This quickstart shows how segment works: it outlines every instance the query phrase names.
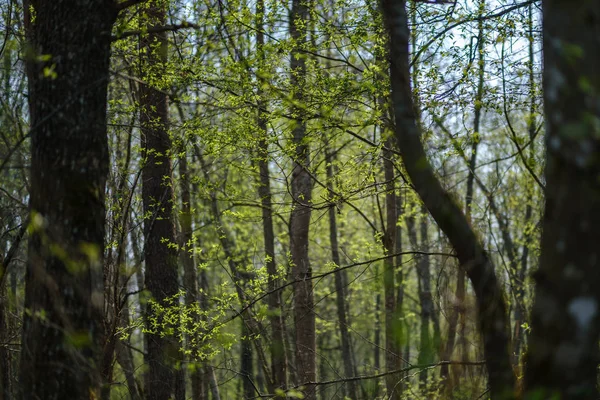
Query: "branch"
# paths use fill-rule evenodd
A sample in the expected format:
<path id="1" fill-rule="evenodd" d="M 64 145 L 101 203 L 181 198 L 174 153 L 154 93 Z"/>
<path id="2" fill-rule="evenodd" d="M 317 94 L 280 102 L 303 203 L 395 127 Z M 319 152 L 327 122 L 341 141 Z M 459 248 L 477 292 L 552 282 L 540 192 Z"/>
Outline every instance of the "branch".
<path id="1" fill-rule="evenodd" d="M 1 259 L 0 270 L 0 290 L 3 286 L 8 271 L 8 267 L 18 248 L 20 243 L 26 232 L 29 222 L 27 219 L 21 226 L 21 227 L 17 234 L 13 239 L 10 247 L 6 255 Z"/>
<path id="2" fill-rule="evenodd" d="M 441 361 L 436 363 L 428 364 L 413 365 L 403 368 L 370 375 L 362 375 L 350 377 L 346 377 L 328 381 L 310 382 L 305 382 L 301 384 L 290 387 L 290 389 L 297 389 L 307 385 L 321 386 L 356 381 L 376 379 L 390 375 L 401 374 L 412 370 L 421 369 L 421 370 L 439 367 L 446 365 L 461 365 L 484 366 L 485 362 L 484 360 L 478 361 Z M 270 398 L 277 397 L 273 393 L 259 396 L 261 398 Z"/>
<path id="3" fill-rule="evenodd" d="M 116 4 L 117 13 L 118 12 L 120 12 L 128 8 L 146 1 L 147 0 L 126 0 Z"/>
<path id="4" fill-rule="evenodd" d="M 411 66 L 418 62 L 419 59 L 423 52 L 429 48 L 434 42 L 443 36 L 448 32 L 459 26 L 467 23 L 474 22 L 482 20 L 483 21 L 500 17 L 509 13 L 517 9 L 525 7 L 535 3 L 540 0 L 528 0 L 524 2 L 516 4 L 503 10 L 493 14 L 489 14 L 484 16 L 479 16 L 465 19 L 457 22 L 448 26 L 432 38 L 424 45 L 423 45 L 415 55 L 410 63 Z"/>
<path id="5" fill-rule="evenodd" d="M 133 36 L 149 33 L 153 33 L 174 32 L 184 29 L 190 28 L 195 29 L 201 29 L 201 26 L 195 23 L 187 21 L 183 21 L 182 23 L 165 25 L 161 26 L 151 27 L 145 30 L 138 30 L 126 31 L 121 33 L 117 35 L 112 35 L 110 40 L 114 41 L 121 40 Z"/>

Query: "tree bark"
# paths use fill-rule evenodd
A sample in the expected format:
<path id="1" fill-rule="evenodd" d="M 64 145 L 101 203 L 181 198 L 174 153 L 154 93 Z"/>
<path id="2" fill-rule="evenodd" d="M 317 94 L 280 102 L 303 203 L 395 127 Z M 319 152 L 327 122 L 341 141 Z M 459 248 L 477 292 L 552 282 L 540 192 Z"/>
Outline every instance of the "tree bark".
<path id="1" fill-rule="evenodd" d="M 104 194 L 108 170 L 108 146 L 106 130 L 106 106 L 110 45 L 110 32 L 117 13 L 114 2 L 105 0 L 84 0 L 75 2 L 63 0 L 47 1 L 31 0 L 24 3 L 27 39 L 31 50 L 27 63 L 29 94 L 31 153 L 30 207 L 33 227 L 29 243 L 26 283 L 25 308 L 29 311 L 24 315 L 20 373 L 20 384 L 23 398 L 64 399 L 87 399 L 92 394 L 97 395 L 100 382 L 97 366 L 99 359 L 98 344 L 101 340 L 102 278 L 105 209 Z"/>
<path id="2" fill-rule="evenodd" d="M 348 311 L 348 306 L 345 294 L 344 276 L 346 273 L 343 269 L 334 273 L 337 312 L 341 341 L 342 360 L 344 368 L 344 373 L 346 378 L 351 378 L 354 374 L 354 367 L 352 357 L 351 341 L 348 328 L 349 324 L 347 309 Z M 336 212 L 336 207 L 334 195 L 334 178 L 333 165 L 334 157 L 330 154 L 330 149 L 326 146 L 325 153 L 327 184 L 329 195 L 328 199 L 330 203 L 328 211 L 330 234 L 330 244 L 332 260 L 337 267 L 341 266 L 341 262 L 339 254 L 338 235 Z M 344 388 L 345 396 L 352 400 L 356 400 L 357 391 L 355 382 L 352 380 L 347 382 Z"/>
<path id="3" fill-rule="evenodd" d="M 307 130 L 302 108 L 294 105 L 294 112 L 300 116 L 294 123 L 292 141 L 295 146 L 295 150 L 291 180 L 291 191 L 293 204 L 290 219 L 290 245 L 294 300 L 294 308 L 296 356 L 296 370 L 299 381 L 304 387 L 303 392 L 306 400 L 316 400 L 315 386 L 308 382 L 316 382 L 316 344 L 315 317 L 312 281 L 312 271 L 309 260 L 309 232 L 311 211 L 312 181 L 308 169 L 310 165 L 309 147 L 306 140 Z M 300 104 L 304 101 L 305 95 L 306 63 L 304 54 L 300 51 L 307 42 L 307 26 L 309 22 L 309 12 L 307 2 L 303 0 L 293 0 L 289 23 L 290 34 L 295 45 L 292 51 L 291 64 L 291 84 L 294 89 L 293 98 L 295 103 Z"/>
<path id="4" fill-rule="evenodd" d="M 264 79 L 259 76 L 259 84 L 257 90 L 257 96 L 261 105 L 257 111 L 257 124 L 261 135 L 258 146 L 259 156 L 259 169 L 260 179 L 258 191 L 261 203 L 262 210 L 263 232 L 266 268 L 269 275 L 268 282 L 268 289 L 271 293 L 268 298 L 269 314 L 269 322 L 271 329 L 270 351 L 271 355 L 271 374 L 274 388 L 286 389 L 287 385 L 287 362 L 284 341 L 283 317 L 281 306 L 281 291 L 275 290 L 279 284 L 277 268 L 275 257 L 275 237 L 273 223 L 273 216 L 269 162 L 267 119 L 264 113 L 266 106 L 263 96 L 263 88 Z M 263 67 L 266 63 L 264 51 L 264 0 L 257 0 L 256 11 L 257 29 L 256 38 L 258 55 Z"/>
<path id="5" fill-rule="evenodd" d="M 383 280 L 385 304 L 385 321 L 386 371 L 398 370 L 401 364 L 401 349 L 402 323 L 397 312 L 395 274 L 396 265 L 394 259 L 390 257 L 384 260 Z M 390 255 L 395 253 L 397 221 L 394 164 L 392 153 L 389 149 L 394 145 L 391 137 L 385 141 L 386 146 L 383 151 L 384 175 L 386 191 L 385 201 L 386 207 L 386 223 L 383 240 L 385 254 Z M 388 374 L 385 379 L 388 399 L 398 400 L 402 397 L 403 383 L 398 374 Z"/>
<path id="6" fill-rule="evenodd" d="M 177 264 L 177 250 L 171 245 L 176 243 L 173 210 L 173 194 L 171 160 L 171 142 L 168 131 L 168 100 L 164 91 L 152 86 L 149 82 L 157 75 L 162 75 L 167 57 L 167 46 L 166 33 L 149 33 L 142 38 L 140 46 L 143 52 L 142 77 L 145 81 L 140 88 L 140 119 L 144 164 L 142 172 L 142 194 L 144 214 L 144 250 L 146 287 L 155 301 L 165 308 L 169 305 L 168 299 L 172 299 L 178 293 Z M 146 360 L 148 367 L 146 378 L 145 392 L 148 399 L 157 400 L 167 400 L 175 396 L 181 384 L 179 374 L 174 367 L 180 361 L 179 346 L 174 337 L 161 335 L 167 327 L 163 318 L 155 314 L 155 308 L 149 303 L 146 308 L 148 331 L 147 335 L 148 345 Z M 166 11 L 162 5 L 150 4 L 146 9 L 149 27 L 163 25 L 166 21 Z"/>
<path id="7" fill-rule="evenodd" d="M 493 265 L 480 240 L 472 229 L 464 215 L 435 176 L 420 140 L 420 131 L 417 125 L 410 82 L 409 63 L 409 34 L 406 1 L 383 0 L 382 5 L 385 24 L 390 36 L 391 83 L 397 143 L 402 155 L 407 172 L 418 194 L 437 223 L 452 243 L 462 268 L 464 268 L 473 286 L 476 296 L 478 308 L 478 324 L 484 343 L 484 350 L 489 377 L 490 394 L 492 399 L 503 399 L 511 396 L 514 388 L 514 377 L 511 367 L 509 349 L 510 345 L 509 324 L 503 292 L 495 274 Z"/>
<path id="8" fill-rule="evenodd" d="M 598 398 L 597 367 L 600 361 L 598 342 L 600 331 L 599 305 L 598 238 L 600 231 L 600 188 L 597 183 L 600 172 L 600 142 L 597 122 L 600 118 L 600 52 L 600 2 L 593 0 L 585 0 L 574 3 L 557 0 L 543 0 L 543 15 L 544 73 L 543 77 L 546 124 L 546 200 L 542 232 L 540 266 L 535 276 L 537 284 L 531 319 L 531 333 L 525 366 L 525 395 L 541 398 L 582 399 Z"/>

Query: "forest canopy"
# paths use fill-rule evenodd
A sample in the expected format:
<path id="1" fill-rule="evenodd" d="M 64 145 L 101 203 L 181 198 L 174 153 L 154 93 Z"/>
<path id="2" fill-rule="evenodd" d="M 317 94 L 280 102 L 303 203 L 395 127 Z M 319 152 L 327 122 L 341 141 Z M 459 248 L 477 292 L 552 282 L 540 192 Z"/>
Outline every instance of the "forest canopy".
<path id="1" fill-rule="evenodd" d="M 600 3 L 596 0 L 202 0 L 1 0 L 0 11 L 0 399 L 196 400 L 301 398 L 310 400 L 493 399 L 598 399 L 600 276 L 598 246 L 600 223 Z"/>

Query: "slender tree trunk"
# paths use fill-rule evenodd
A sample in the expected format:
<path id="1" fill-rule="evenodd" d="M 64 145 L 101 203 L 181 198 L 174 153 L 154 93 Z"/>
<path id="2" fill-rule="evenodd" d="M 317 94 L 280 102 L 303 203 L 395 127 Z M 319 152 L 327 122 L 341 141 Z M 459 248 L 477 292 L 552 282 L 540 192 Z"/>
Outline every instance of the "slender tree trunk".
<path id="1" fill-rule="evenodd" d="M 485 37 L 483 16 L 485 11 L 485 0 L 480 0 L 478 7 L 478 15 L 481 19 L 478 22 L 478 37 L 477 41 L 478 63 L 478 81 L 474 107 L 474 112 L 473 131 L 471 135 L 471 155 L 469 160 L 468 169 L 465 203 L 465 215 L 469 224 L 472 224 L 472 208 L 474 193 L 475 172 L 477 163 L 478 146 L 481 139 L 481 119 L 483 102 L 485 71 Z M 468 342 L 466 336 L 467 321 L 466 314 L 466 286 L 463 282 L 461 292 L 457 292 L 457 301 L 460 305 L 459 309 L 460 333 L 458 340 L 459 347 L 462 354 L 461 361 L 468 361 Z M 468 366 L 457 366 L 455 368 L 456 376 L 460 376 L 463 370 L 468 370 Z M 459 275 L 459 279 L 465 280 L 466 276 L 464 272 L 460 270 Z M 512 258 L 510 262 L 515 262 Z"/>
<path id="2" fill-rule="evenodd" d="M 259 169 L 260 179 L 258 192 L 260 197 L 262 209 L 263 231 L 265 254 L 265 262 L 269 276 L 268 283 L 268 289 L 271 293 L 268 298 L 269 310 L 269 321 L 271 328 L 271 340 L 270 344 L 271 362 L 271 374 L 274 387 L 283 389 L 287 388 L 287 363 L 284 342 L 283 316 L 281 308 L 281 291 L 275 290 L 279 283 L 275 253 L 275 237 L 274 233 L 271 188 L 269 168 L 269 158 L 267 120 L 261 109 L 266 109 L 266 104 L 263 98 L 262 84 L 265 80 L 260 78 L 257 93 L 261 107 L 257 111 L 257 124 L 261 134 L 259 142 Z M 264 50 L 264 0 L 257 0 L 256 11 L 256 21 L 257 31 L 256 36 L 257 50 L 261 64 L 266 65 Z"/>
<path id="3" fill-rule="evenodd" d="M 227 261 L 231 275 L 234 281 L 236 293 L 242 307 L 246 306 L 248 300 L 243 288 L 246 280 L 253 276 L 242 271 L 240 267 L 241 262 L 234 252 L 237 247 L 233 238 L 234 237 L 223 223 L 217 197 L 212 191 L 210 195 L 211 211 L 219 240 Z M 265 352 L 261 342 L 253 339 L 251 340 L 256 350 L 257 356 L 261 363 L 267 381 L 267 385 L 270 391 L 274 390 L 272 384 L 272 379 L 269 372 Z M 264 330 L 250 308 L 245 310 L 242 316 L 252 336 L 258 335 Z M 202 170 L 206 182 L 210 182 L 210 177 L 208 167 L 198 146 L 194 144 L 194 149 Z"/>
<path id="4" fill-rule="evenodd" d="M 349 323 L 347 312 L 348 308 L 345 295 L 344 275 L 347 273 L 343 270 L 339 270 L 334 275 L 337 311 L 341 340 L 342 359 L 345 377 L 349 378 L 354 375 L 354 367 L 352 357 L 351 341 L 348 329 Z M 338 238 L 338 232 L 336 216 L 336 207 L 334 195 L 333 168 L 334 157 L 331 155 L 330 150 L 326 144 L 325 155 L 326 169 L 330 206 L 328 211 L 330 234 L 330 243 L 332 260 L 338 268 L 341 264 L 339 253 Z M 345 397 L 355 400 L 358 392 L 357 391 L 355 381 L 348 381 L 344 388 Z"/>
<path id="5" fill-rule="evenodd" d="M 179 219 L 181 230 L 181 237 L 180 244 L 181 252 L 180 256 L 183 266 L 183 283 L 185 291 L 185 303 L 189 310 L 198 302 L 198 280 L 194 258 L 194 251 L 195 245 L 193 236 L 192 225 L 193 216 L 191 210 L 190 177 L 190 173 L 188 169 L 187 157 L 184 150 L 179 158 L 179 168 L 181 199 L 181 210 Z M 191 369 L 190 377 L 191 381 L 191 396 L 193 400 L 202 398 L 202 389 L 205 384 L 200 367 L 195 367 Z M 186 339 L 188 348 L 193 354 L 194 350 L 193 342 L 196 340 L 188 335 Z M 198 313 L 194 313 L 192 319 L 192 324 L 197 324 L 199 321 Z M 195 363 L 193 356 L 186 361 L 191 363 Z"/>
<path id="6" fill-rule="evenodd" d="M 521 358 L 521 353 L 525 343 L 525 331 L 522 326 L 527 316 L 527 310 L 525 304 L 525 280 L 528 268 L 529 248 L 532 244 L 531 241 L 532 231 L 529 226 L 531 222 L 533 213 L 533 204 L 534 191 L 530 188 L 527 192 L 525 214 L 523 224 L 525 226 L 524 235 L 524 242 L 521 255 L 520 266 L 518 270 L 516 283 L 517 287 L 516 294 L 517 299 L 515 307 L 513 337 L 513 362 L 514 368 L 518 370 Z M 535 156 L 535 145 L 536 123 L 535 115 L 537 110 L 536 101 L 536 86 L 534 72 L 534 64 L 535 60 L 534 47 L 533 14 L 533 3 L 528 6 L 528 15 L 529 63 L 528 67 L 529 71 L 530 108 L 530 112 L 528 124 L 529 144 L 529 161 L 533 161 Z"/>
<path id="7" fill-rule="evenodd" d="M 420 345 L 417 363 L 422 365 L 434 363 L 435 354 L 435 338 L 439 336 L 439 323 L 434 323 L 434 307 L 431 289 L 431 277 L 429 257 L 424 255 L 418 257 L 417 262 L 417 271 L 419 299 L 421 308 L 420 313 Z M 420 228 L 421 246 L 418 247 L 420 251 L 427 252 L 428 231 L 427 222 L 427 214 L 423 213 L 420 223 Z M 417 246 L 417 233 L 414 218 L 411 216 L 407 221 L 408 232 L 413 246 Z M 422 389 L 426 388 L 428 373 L 427 368 L 419 372 L 420 385 Z M 432 324 L 434 331 L 433 335 L 431 332 Z M 424 206 L 421 211 L 426 212 Z"/>
<path id="8" fill-rule="evenodd" d="M 401 364 L 401 348 L 402 326 L 397 310 L 396 297 L 395 272 L 396 266 L 395 261 L 392 257 L 384 259 L 384 268 L 383 279 L 385 303 L 385 317 L 386 367 L 387 371 L 399 369 Z M 383 151 L 384 171 L 386 186 L 386 224 L 383 241 L 386 254 L 390 255 L 395 253 L 397 214 L 396 210 L 397 204 L 396 200 L 395 185 L 394 162 L 392 158 L 392 153 L 389 149 L 394 146 L 391 137 L 385 141 L 386 147 Z M 386 376 L 387 398 L 395 400 L 401 398 L 403 390 L 402 380 L 399 375 L 391 374 Z"/>
<path id="9" fill-rule="evenodd" d="M 168 306 L 167 298 L 172 300 L 178 291 L 177 266 L 177 252 L 171 244 L 176 243 L 173 210 L 173 194 L 171 160 L 170 161 L 172 146 L 168 131 L 168 100 L 164 91 L 145 83 L 140 86 L 140 120 L 142 139 L 142 154 L 145 162 L 142 173 L 142 192 L 144 215 L 144 255 L 146 270 L 145 276 L 146 286 L 155 301 L 164 306 Z M 176 371 L 175 366 L 180 362 L 179 347 L 174 337 L 162 336 L 166 322 L 158 315 L 154 315 L 155 310 L 150 303 L 147 307 L 148 349 L 146 359 L 148 366 L 145 389 L 146 397 L 152 400 L 166 400 L 179 395 L 182 370 Z M 142 79 L 148 79 L 154 75 L 162 75 L 167 56 L 167 41 L 165 33 L 149 33 L 142 38 L 141 45 L 143 61 Z M 149 27 L 163 25 L 166 20 L 166 12 L 163 6 L 151 4 L 146 9 Z M 152 323 L 153 318 L 157 318 L 157 323 Z"/>
<path id="10" fill-rule="evenodd" d="M 108 146 L 106 130 L 106 105 L 110 47 L 110 33 L 117 14 L 114 2 L 105 0 L 51 1 L 32 0 L 24 2 L 26 34 L 31 54 L 28 63 L 31 152 L 30 204 L 33 228 L 30 237 L 26 280 L 25 307 L 28 311 L 24 316 L 20 371 L 20 383 L 23 399 L 86 399 L 93 395 L 99 395 L 99 344 L 101 340 L 102 278 L 105 209 L 104 194 L 108 170 Z M 35 18 L 30 14 L 35 9 Z"/>
<path id="11" fill-rule="evenodd" d="M 312 281 L 312 271 L 309 259 L 309 232 L 311 211 L 312 183 L 308 169 L 310 165 L 309 147 L 306 140 L 307 132 L 306 123 L 303 116 L 304 112 L 301 107 L 296 106 L 294 112 L 299 113 L 299 120 L 295 122 L 292 134 L 292 139 L 295 149 L 291 179 L 292 209 L 290 217 L 290 245 L 294 299 L 294 316 L 296 331 L 295 335 L 296 353 L 296 371 L 299 381 L 304 387 L 304 395 L 307 400 L 316 400 L 316 387 L 308 382 L 316 382 L 316 336 L 314 303 Z M 303 0 L 293 0 L 289 23 L 290 35 L 295 44 L 291 59 L 291 80 L 294 90 L 293 95 L 294 101 L 300 104 L 305 100 L 305 92 L 306 66 L 305 55 L 299 51 L 307 44 L 307 26 L 309 22 L 309 11 L 307 2 Z"/>
<path id="12" fill-rule="evenodd" d="M 380 371 L 381 368 L 380 363 L 380 350 L 381 346 L 380 342 L 381 334 L 381 320 L 380 316 L 381 306 L 381 294 L 377 293 L 375 297 L 375 318 L 374 341 L 374 367 L 375 371 Z M 378 267 L 375 272 L 375 276 L 378 276 Z"/>
<path id="13" fill-rule="evenodd" d="M 597 368 L 600 361 L 598 342 L 600 331 L 599 305 L 600 301 L 600 275 L 598 271 L 598 238 L 600 234 L 600 190 L 597 179 L 600 175 L 599 140 L 597 122 L 600 118 L 600 52 L 600 1 L 585 0 L 574 3 L 555 0 L 543 0 L 543 13 L 544 73 L 543 77 L 546 124 L 546 200 L 542 231 L 540 265 L 535 277 L 537 282 L 531 320 L 531 333 L 525 364 L 525 393 L 532 398 L 591 399 L 600 397 L 597 384 Z"/>
<path id="14" fill-rule="evenodd" d="M 408 45 L 410 36 L 406 8 L 406 1 L 383 0 L 382 5 L 384 18 L 390 39 L 390 47 L 392 100 L 394 108 L 396 136 L 407 172 L 417 192 L 437 223 L 447 236 L 453 245 L 462 268 L 464 268 L 472 283 L 476 296 L 478 308 L 478 323 L 484 344 L 484 350 L 489 377 L 490 394 L 492 399 L 503 399 L 511 396 L 514 388 L 514 376 L 512 372 L 509 351 L 510 345 L 509 324 L 503 292 L 495 274 L 493 265 L 480 240 L 472 229 L 464 215 L 436 178 L 421 143 L 420 130 L 417 125 L 410 82 Z"/>
<path id="15" fill-rule="evenodd" d="M 131 400 L 141 400 L 141 396 L 139 392 L 137 382 L 135 378 L 135 368 L 132 355 L 131 350 L 122 340 L 118 339 L 116 343 L 116 358 L 125 376 Z M 125 306 L 121 311 L 119 318 L 121 327 L 128 327 L 130 320 L 129 306 Z"/>
<path id="16" fill-rule="evenodd" d="M 240 371 L 242 378 L 242 387 L 243 399 L 253 399 L 257 394 L 254 389 L 253 376 L 254 376 L 253 367 L 253 357 L 251 333 L 245 320 L 240 318 L 241 326 L 241 331 L 242 335 L 240 345 Z"/>
<path id="17" fill-rule="evenodd" d="M 212 398 L 212 400 L 221 400 L 219 388 L 217 381 L 215 372 L 213 367 L 211 366 L 207 366 L 206 369 L 206 373 L 208 377 L 209 387 L 210 385 L 210 391 Z"/>

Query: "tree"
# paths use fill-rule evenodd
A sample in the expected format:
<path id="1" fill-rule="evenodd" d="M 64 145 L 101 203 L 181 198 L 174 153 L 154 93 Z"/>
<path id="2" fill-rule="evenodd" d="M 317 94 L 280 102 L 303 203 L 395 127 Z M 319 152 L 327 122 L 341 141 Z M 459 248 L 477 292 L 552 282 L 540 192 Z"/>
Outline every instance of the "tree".
<path id="1" fill-rule="evenodd" d="M 168 100 L 164 88 L 157 85 L 167 60 L 167 47 L 166 34 L 162 32 L 150 33 L 142 39 L 141 47 L 144 57 L 142 77 L 145 81 L 140 86 L 140 121 L 144 162 L 142 173 L 142 191 L 144 214 L 144 237 L 145 285 L 156 303 L 147 308 L 148 332 L 146 336 L 148 343 L 148 350 L 146 360 L 148 367 L 145 390 L 147 398 L 159 400 L 166 400 L 174 396 L 178 399 L 182 398 L 185 386 L 181 380 L 182 369 L 176 371 L 176 367 L 180 360 L 178 343 L 172 335 L 164 335 L 163 331 L 173 329 L 172 322 L 165 321 L 159 308 L 171 305 L 178 292 L 178 275 L 174 217 L 173 212 L 173 188 L 171 162 L 172 145 L 168 130 Z M 166 11 L 163 5 L 158 3 L 148 3 L 146 10 L 148 17 L 148 27 L 165 25 Z"/>
<path id="2" fill-rule="evenodd" d="M 205 399 L 271 397 L 287 397 L 372 399 L 386 388 L 388 397 L 467 398 L 596 398 L 599 321 L 593 241 L 597 219 L 597 90 L 598 6 L 587 0 L 574 5 L 555 0 L 544 1 L 545 57 L 541 57 L 541 17 L 535 0 L 501 2 L 467 1 L 448 7 L 445 1 L 371 1 L 321 0 L 274 2 L 239 0 L 223 2 L 145 0 L 26 2 L 27 30 L 22 29 L 22 2 L 11 0 L 0 4 L 0 371 L 1 398 L 68 398 L 182 398 L 189 387 L 188 397 Z M 541 78 L 544 63 L 548 144 L 543 146 Z M 439 332 L 448 332 L 437 358 L 435 344 L 442 340 Z M 27 288 L 22 284 L 28 243 Z M 533 319 L 528 316 L 536 289 Z M 25 69 L 32 87 L 26 94 Z M 29 43 L 20 48 L 23 30 Z M 16 355 L 22 357 L 20 380 Z M 539 177 L 546 158 L 546 176 Z"/>
<path id="3" fill-rule="evenodd" d="M 262 209 L 263 233 L 265 260 L 268 275 L 268 289 L 271 293 L 268 300 L 270 313 L 269 320 L 272 338 L 270 347 L 271 357 L 271 373 L 274 388 L 285 389 L 287 385 L 287 364 L 286 351 L 284 343 L 284 324 L 281 306 L 281 292 L 276 289 L 279 283 L 276 260 L 275 245 L 275 236 L 273 224 L 273 207 L 269 163 L 270 159 L 269 152 L 268 120 L 266 112 L 267 103 L 262 99 L 265 95 L 263 88 L 266 82 L 262 75 L 266 72 L 261 69 L 265 67 L 266 56 L 264 48 L 265 44 L 264 31 L 264 0 L 257 0 L 256 5 L 256 48 L 260 64 L 258 68 L 260 72 L 257 77 L 258 86 L 257 87 L 258 107 L 256 111 L 257 115 L 257 127 L 259 131 L 258 154 L 259 177 L 258 190 Z"/>
<path id="4" fill-rule="evenodd" d="M 554 0 L 544 0 L 543 6 L 544 80 L 544 97 L 546 120 L 546 198 L 541 246 L 540 268 L 535 275 L 536 282 L 535 297 L 531 318 L 531 332 L 525 367 L 525 390 L 527 396 L 544 398 L 585 399 L 598 397 L 597 380 L 597 367 L 600 361 L 598 342 L 600 331 L 600 319 L 598 314 L 599 294 L 597 289 L 599 281 L 596 238 L 600 222 L 600 190 L 597 183 L 600 170 L 598 133 L 600 78 L 596 72 L 600 66 L 598 30 L 600 26 L 600 3 L 593 1 L 582 1 L 575 4 Z"/>
<path id="5" fill-rule="evenodd" d="M 100 356 L 98 345 L 101 339 L 100 311 L 102 306 L 102 274 L 104 239 L 104 193 L 108 170 L 108 146 L 106 132 L 106 103 L 110 49 L 110 32 L 118 11 L 115 3 L 107 0 L 59 1 L 48 2 L 33 0 L 24 3 L 28 47 L 27 56 L 31 148 L 30 231 L 20 372 L 21 390 L 23 398 L 67 399 L 85 399 L 96 393 L 101 384 L 96 367 Z"/>
<path id="6" fill-rule="evenodd" d="M 492 399 L 500 399 L 510 396 L 515 384 L 510 362 L 509 351 L 510 333 L 505 301 L 495 273 L 492 261 L 462 212 L 434 175 L 420 140 L 420 131 L 417 125 L 410 83 L 409 60 L 409 29 L 405 1 L 397 2 L 383 0 L 382 7 L 385 23 L 390 39 L 390 75 L 397 142 L 403 157 L 404 164 L 416 191 L 435 220 L 453 245 L 460 263 L 471 281 L 477 298 L 478 312 L 478 324 L 482 337 L 489 377 L 490 392 Z"/>
<path id="7" fill-rule="evenodd" d="M 307 3 L 301 0 L 293 0 L 289 23 L 290 36 L 295 41 L 291 59 L 291 81 L 293 88 L 294 112 L 297 116 L 292 131 L 292 141 L 295 147 L 291 183 L 291 191 L 293 204 L 289 226 L 292 275 L 294 282 L 294 309 L 296 357 L 296 371 L 299 384 L 305 385 L 305 398 L 309 400 L 316 399 L 315 387 L 309 383 L 316 381 L 316 342 L 314 297 L 312 281 L 312 273 L 309 256 L 309 233 L 311 212 L 312 182 L 309 170 L 310 166 L 310 155 L 307 140 L 307 129 L 304 111 L 301 106 L 306 94 L 306 56 L 302 53 L 307 42 L 307 26 L 309 22 L 309 11 Z"/>

